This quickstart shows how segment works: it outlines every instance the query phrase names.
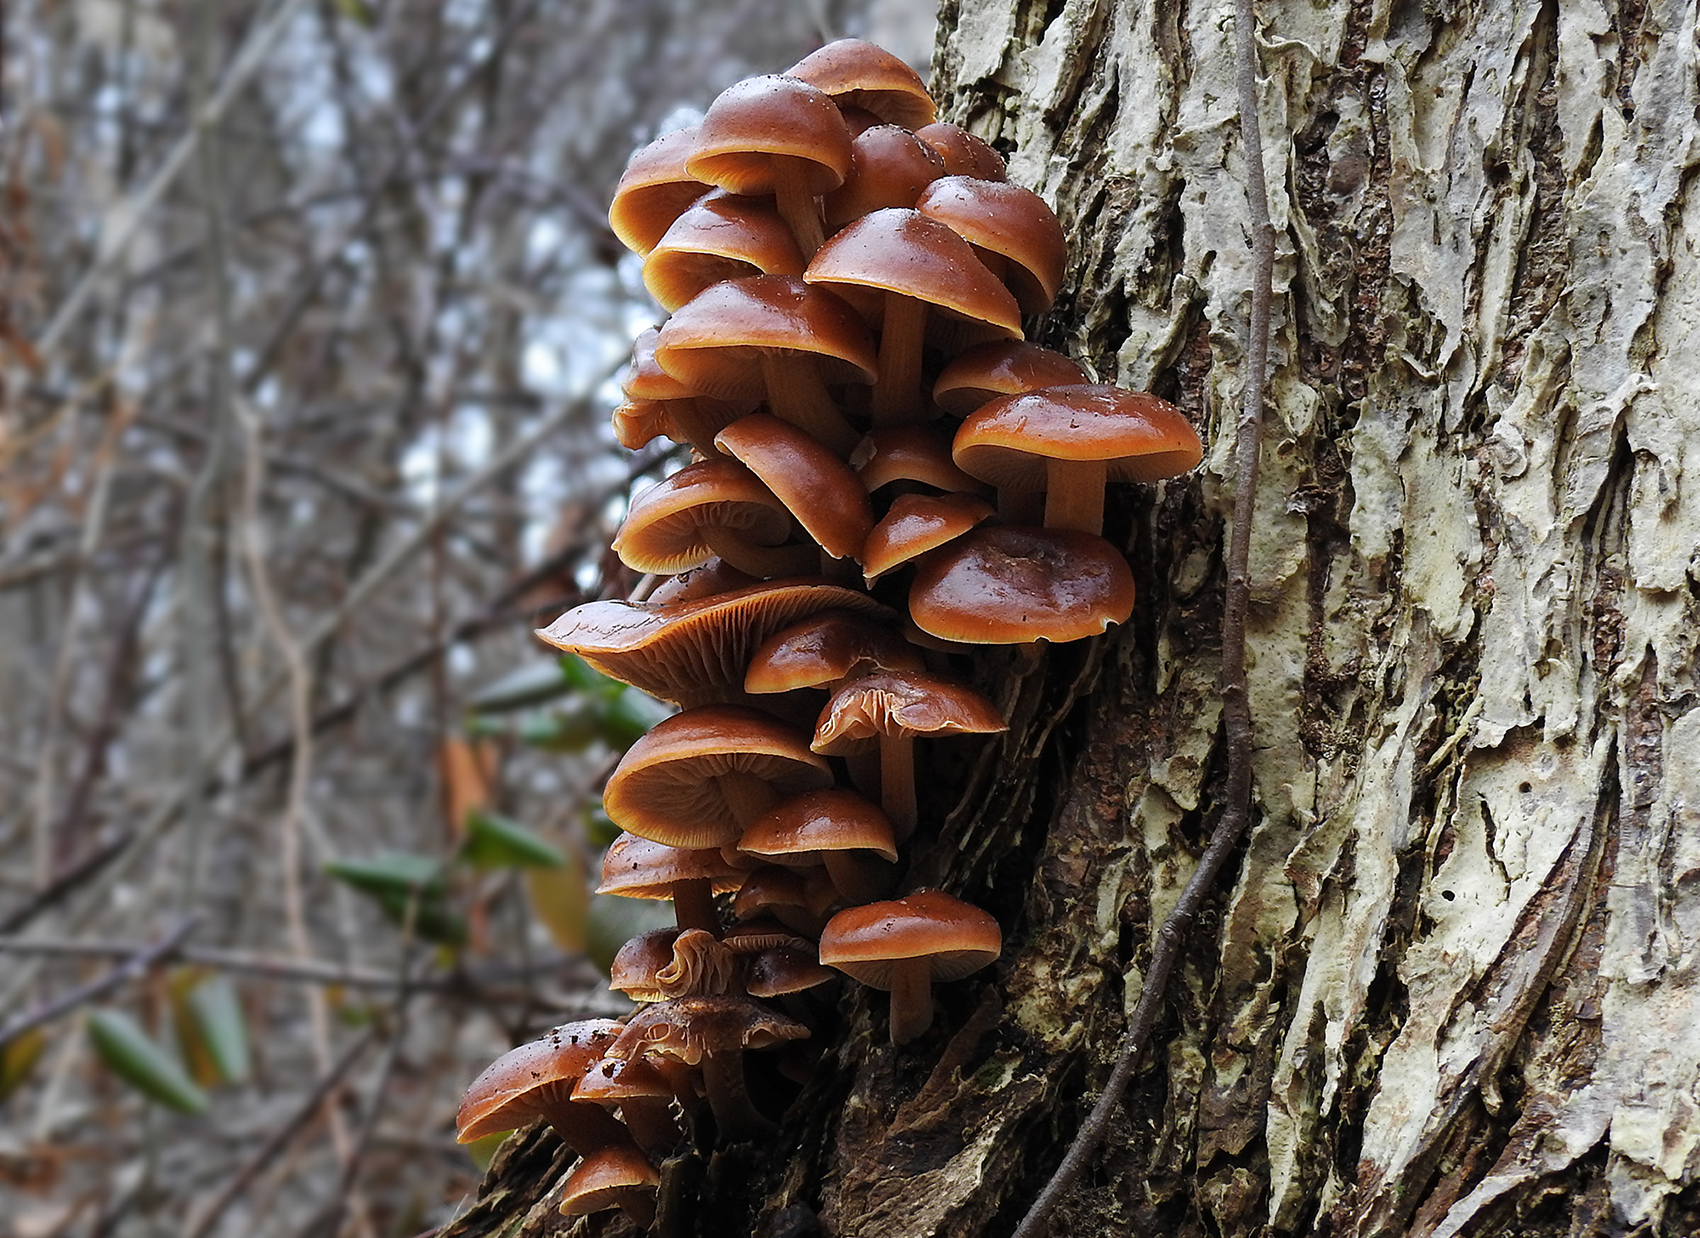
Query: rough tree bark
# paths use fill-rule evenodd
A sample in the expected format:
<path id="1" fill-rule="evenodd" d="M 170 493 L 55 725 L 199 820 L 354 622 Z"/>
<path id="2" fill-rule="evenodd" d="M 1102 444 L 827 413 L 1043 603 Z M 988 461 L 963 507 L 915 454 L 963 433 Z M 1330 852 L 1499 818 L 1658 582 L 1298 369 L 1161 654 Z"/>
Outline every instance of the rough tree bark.
<path id="1" fill-rule="evenodd" d="M 1094 1170 L 1058 1216 L 1055 1233 L 1096 1234 L 1559 1235 L 1700 1234 L 1700 499 L 1685 468 L 1700 443 L 1700 269 L 1695 3 L 1491 0 L 1260 3 L 1266 167 L 1279 242 L 1273 373 L 1253 555 L 1252 702 L 1258 734 L 1254 826 L 1235 871 L 1196 930 L 1156 1043 Z M 1175 398 L 1214 444 L 1200 477 L 1121 499 L 1112 534 L 1125 537 L 1143 592 L 1134 622 L 1102 642 L 984 666 L 1016 718 L 1009 742 L 966 770 L 940 841 L 919 853 L 917 874 L 985 902 L 1010 941 L 996 977 L 948 993 L 942 1029 L 903 1053 L 881 1044 L 876 1003 L 847 999 L 845 1029 L 773 1144 L 677 1166 L 664 1220 L 679 1234 L 823 1234 L 888 1238 L 1007 1233 L 1050 1171 L 1107 1071 L 1158 926 L 1207 837 L 1223 766 L 1215 685 L 1227 457 L 1247 296 L 1246 202 L 1234 102 L 1230 0 L 945 0 L 934 84 L 946 111 L 1011 153 L 1011 177 L 1053 200 L 1071 237 L 1071 281 L 1042 335 L 1115 380 Z M 506 1155 L 485 1202 L 455 1233 L 496 1232 L 542 1197 L 562 1166 L 542 1134 Z M 521 1232 L 560 1228 L 545 1198 Z"/>

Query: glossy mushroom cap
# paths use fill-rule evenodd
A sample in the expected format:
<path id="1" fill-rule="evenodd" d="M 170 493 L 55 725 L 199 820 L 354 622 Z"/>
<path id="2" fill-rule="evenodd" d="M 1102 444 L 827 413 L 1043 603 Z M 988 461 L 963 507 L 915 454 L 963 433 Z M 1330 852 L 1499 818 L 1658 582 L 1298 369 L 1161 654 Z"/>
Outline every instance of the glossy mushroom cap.
<path id="1" fill-rule="evenodd" d="M 963 417 L 996 398 L 1048 387 L 1088 383 L 1088 376 L 1079 364 L 1062 354 L 1027 341 L 998 340 L 977 345 L 956 356 L 940 373 L 932 388 L 933 401 L 950 416 Z"/>
<path id="2" fill-rule="evenodd" d="M 853 142 L 853 163 L 845 183 L 828 195 L 823 204 L 828 236 L 870 211 L 892 207 L 912 209 L 928 186 L 946 173 L 942 159 L 933 148 L 917 139 L 909 130 L 893 125 L 877 125 L 858 135 Z"/>
<path id="3" fill-rule="evenodd" d="M 624 1130 L 596 1106 L 574 1103 L 570 1096 L 579 1078 L 606 1053 L 623 1029 L 621 1023 L 600 1018 L 561 1025 L 538 1040 L 522 1044 L 490 1064 L 470 1085 L 457 1113 L 457 1140 L 463 1144 L 494 1133 L 515 1129 L 540 1118 L 549 1121 L 563 1140 L 581 1154 L 625 1142 Z"/>
<path id="4" fill-rule="evenodd" d="M 940 491 L 990 495 L 991 487 L 957 468 L 951 455 L 949 434 L 931 425 L 894 425 L 875 429 L 862 439 L 848 461 L 857 471 L 865 487 L 871 495 L 896 482 L 901 490 L 925 488 Z"/>
<path id="5" fill-rule="evenodd" d="M 609 214 L 611 228 L 628 249 L 646 256 L 682 212 L 713 187 L 687 172 L 685 162 L 695 147 L 697 134 L 695 127 L 663 135 L 634 153 L 617 186 Z"/>
<path id="6" fill-rule="evenodd" d="M 714 705 L 689 710 L 664 720 L 630 747 L 607 782 L 603 803 L 608 816 L 626 831 L 674 846 L 696 848 L 725 846 L 735 842 L 745 826 L 783 796 L 831 784 L 832 773 L 825 761 L 810 751 L 805 738 L 762 711 L 735 706 Z"/>
<path id="7" fill-rule="evenodd" d="M 716 556 L 753 575 L 787 576 L 815 566 L 809 550 L 782 546 L 791 532 L 791 515 L 783 502 L 748 468 L 733 459 L 717 458 L 689 464 L 643 491 L 634 500 L 611 548 L 633 571 L 671 575 L 694 569 Z"/>
<path id="8" fill-rule="evenodd" d="M 1201 442 L 1181 411 L 1157 397 L 1109 386 L 1084 384 L 1040 389 L 996 399 L 970 414 L 958 429 L 953 446 L 955 462 L 967 472 L 1004 490 L 1046 490 L 1046 527 L 1100 532 L 1104 487 L 1107 481 L 1149 481 L 1177 475 L 1197 466 L 1202 456 Z"/>
<path id="9" fill-rule="evenodd" d="M 637 1227 L 645 1230 L 654 1222 L 655 1198 L 661 1178 L 645 1155 L 635 1147 L 616 1147 L 602 1150 L 586 1158 L 569 1173 L 561 1188 L 560 1213 L 569 1216 L 585 1215 L 614 1207 L 620 1207 Z"/>
<path id="10" fill-rule="evenodd" d="M 1112 545 L 1097 536 L 1070 530 L 984 524 L 922 561 L 909 591 L 910 616 L 920 629 L 940 639 L 968 644 L 1020 644 L 1040 640 L 1064 642 L 1101 634 L 1110 624 L 1126 622 L 1134 606 L 1134 581 L 1126 560 Z"/>
<path id="11" fill-rule="evenodd" d="M 996 515 L 995 508 L 973 494 L 946 493 L 938 495 L 902 495 L 894 499 L 888 512 L 874 527 L 864 545 L 862 557 L 865 581 L 871 586 L 881 577 L 944 545 Z"/>
<path id="12" fill-rule="evenodd" d="M 673 901 L 679 928 L 718 929 L 718 920 L 712 901 L 714 894 L 734 891 L 743 875 L 723 860 L 718 849 L 682 850 L 623 832 L 604 853 L 598 893 L 632 898 Z"/>
<path id="13" fill-rule="evenodd" d="M 1054 212 L 1036 193 L 1008 182 L 948 175 L 929 184 L 914 205 L 924 215 L 946 224 L 974 246 L 978 255 L 1013 292 L 1024 314 L 1035 315 L 1049 310 L 1061 288 L 1067 248 L 1062 228 Z"/>
<path id="14" fill-rule="evenodd" d="M 639 603 L 611 600 L 588 603 L 570 610 L 537 635 L 553 647 L 577 654 L 601 672 L 657 697 L 685 706 L 743 700 L 742 681 L 752 652 L 769 634 L 821 609 L 841 608 L 890 619 L 890 612 L 863 592 L 816 579 L 789 579 L 753 585 L 727 593 L 676 603 Z"/>
<path id="15" fill-rule="evenodd" d="M 917 824 L 913 744 L 915 738 L 1005 731 L 1008 726 L 991 701 L 964 684 L 924 672 L 884 672 L 849 680 L 836 690 L 821 713 L 811 747 L 817 752 L 839 756 L 878 747 L 881 807 L 896 827 L 899 838 L 907 838 Z"/>
<path id="16" fill-rule="evenodd" d="M 786 219 L 806 257 L 818 248 L 822 233 L 816 198 L 841 185 L 851 166 L 851 135 L 832 97 L 799 79 L 776 75 L 748 78 L 727 88 L 710 106 L 699 129 L 696 145 L 685 165 L 690 175 L 740 195 L 774 194 L 779 213 Z"/>
<path id="17" fill-rule="evenodd" d="M 1003 180 L 1007 177 L 1005 163 L 1001 155 L 983 140 L 954 124 L 936 122 L 917 129 L 916 136 L 940 154 L 949 175 L 960 175 L 989 180 Z"/>
<path id="18" fill-rule="evenodd" d="M 852 908 L 835 915 L 822 933 L 819 959 L 868 986 L 891 991 L 891 1039 L 894 1044 L 906 1043 L 923 1033 L 932 1021 L 930 984 L 961 978 L 995 961 L 1002 949 L 1001 932 L 995 920 L 985 912 L 937 890 L 923 890 L 896 900 Z"/>
<path id="19" fill-rule="evenodd" d="M 772 415 L 754 414 L 728 426 L 715 438 L 716 446 L 744 464 L 782 503 L 826 554 L 838 559 L 857 558 L 874 523 L 871 502 L 857 474 L 840 458 L 806 432 Z"/>
<path id="20" fill-rule="evenodd" d="M 800 276 L 807 263 L 786 223 L 769 203 L 715 192 L 701 198 L 683 212 L 647 256 L 642 270 L 645 285 L 657 302 L 673 312 L 718 281 L 766 273 Z"/>
<path id="21" fill-rule="evenodd" d="M 808 82 L 833 98 L 840 108 L 857 108 L 872 113 L 888 123 L 912 130 L 933 122 L 937 110 L 919 75 L 899 58 L 878 46 L 856 39 L 842 39 L 825 45 L 786 70 L 786 75 Z"/>
<path id="22" fill-rule="evenodd" d="M 852 791 L 834 788 L 808 792 L 784 800 L 757 819 L 739 838 L 739 851 L 782 865 L 802 867 L 823 864 L 840 892 L 850 901 L 865 901 L 885 896 L 895 879 L 896 839 L 892 822 L 877 806 Z"/>
<path id="23" fill-rule="evenodd" d="M 722 994 L 733 990 L 738 976 L 732 953 L 710 932 L 692 928 L 651 930 L 628 941 L 617 952 L 610 968 L 610 987 L 625 993 L 637 1002 L 666 1001 L 677 997 Z"/>
<path id="24" fill-rule="evenodd" d="M 744 684 L 747 693 L 762 695 L 831 685 L 845 679 L 883 669 L 922 669 L 923 663 L 917 650 L 890 628 L 849 612 L 827 610 L 771 635 L 752 655 Z"/>
<path id="25" fill-rule="evenodd" d="M 683 307 L 660 329 L 655 358 L 666 372 L 692 389 L 726 400 L 766 399 L 775 414 L 805 430 L 842 457 L 857 439 L 826 389 L 829 384 L 872 382 L 876 376 L 878 354 L 868 329 L 842 301 L 791 276 L 763 275 L 723 281 L 707 289 Z"/>

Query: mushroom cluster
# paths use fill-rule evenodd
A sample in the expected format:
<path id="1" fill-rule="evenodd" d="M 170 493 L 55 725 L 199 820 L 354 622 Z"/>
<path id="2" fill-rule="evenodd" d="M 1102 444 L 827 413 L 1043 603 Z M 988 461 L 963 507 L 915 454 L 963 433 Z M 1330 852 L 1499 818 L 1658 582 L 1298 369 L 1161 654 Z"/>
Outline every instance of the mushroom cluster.
<path id="1" fill-rule="evenodd" d="M 690 446 L 694 461 L 635 498 L 613 548 L 651 582 L 642 600 L 592 602 L 568 612 L 539 635 L 612 676 L 681 707 L 631 747 L 605 785 L 605 812 L 624 832 L 605 854 L 601 892 L 673 901 L 677 927 L 633 939 L 616 958 L 610 983 L 642 1005 L 625 1023 L 570 1024 L 496 1062 L 471 1088 L 460 1117 L 461 1138 L 546 1116 L 581 1155 L 563 1210 L 619 1206 L 646 1226 L 657 1164 L 688 1139 L 743 1140 L 768 1130 L 777 1089 L 809 1066 L 799 1044 L 821 1029 L 832 1007 L 809 995 L 842 975 L 890 993 L 889 1039 L 901 1045 L 924 1035 L 933 1020 L 932 987 L 991 964 L 1003 947 L 995 918 L 941 890 L 906 888 L 903 849 L 917 831 L 916 760 L 938 738 L 1006 730 L 995 704 L 953 674 L 953 657 L 980 645 L 1075 641 L 1128 619 L 1134 603 L 1131 568 L 1100 531 L 1106 483 L 1173 476 L 1198 464 L 1201 444 L 1182 413 L 1156 397 L 1091 383 L 1076 362 L 1023 339 L 1023 318 L 1046 313 L 1061 287 L 1066 248 L 1059 221 L 1037 194 L 1006 182 L 1001 157 L 967 131 L 941 122 L 919 76 L 881 48 L 850 39 L 824 47 L 782 74 L 740 81 L 715 100 L 699 127 L 668 134 L 634 154 L 609 213 L 616 234 L 644 259 L 644 282 L 672 317 L 638 340 L 614 432 L 631 449 L 662 436 Z M 764 1094 L 746 1082 L 744 1051 L 771 1050 Z M 523 1074 L 552 1099 L 516 1102 L 513 1080 Z"/>

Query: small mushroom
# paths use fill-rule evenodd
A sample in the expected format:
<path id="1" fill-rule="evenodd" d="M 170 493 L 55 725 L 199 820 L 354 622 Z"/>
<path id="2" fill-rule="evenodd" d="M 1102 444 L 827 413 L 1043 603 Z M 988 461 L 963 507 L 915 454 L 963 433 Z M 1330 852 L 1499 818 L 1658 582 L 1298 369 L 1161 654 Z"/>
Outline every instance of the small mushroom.
<path id="1" fill-rule="evenodd" d="M 678 928 L 717 932 L 720 924 L 713 904 L 713 894 L 735 891 L 743 874 L 725 862 L 718 849 L 681 849 L 622 832 L 604 853 L 598 894 L 673 902 Z"/>
<path id="2" fill-rule="evenodd" d="M 629 1142 L 624 1128 L 598 1106 L 573 1101 L 572 1091 L 579 1080 L 614 1044 L 623 1026 L 614 1020 L 596 1019 L 560 1025 L 540 1039 L 520 1045 L 492 1062 L 469 1086 L 457 1113 L 457 1142 L 467 1143 L 489 1134 L 516 1129 L 542 1117 L 564 1141 L 582 1156 Z"/>
<path id="3" fill-rule="evenodd" d="M 786 75 L 807 82 L 830 96 L 841 109 L 854 108 L 870 112 L 887 123 L 913 129 L 932 123 L 937 109 L 920 76 L 897 56 L 875 45 L 858 39 L 840 39 L 822 46 L 786 70 Z"/>
<path id="4" fill-rule="evenodd" d="M 852 791 L 830 787 L 788 798 L 765 813 L 745 831 L 738 843 L 739 851 L 783 866 L 808 867 L 824 865 L 838 891 L 850 902 L 872 901 L 889 893 L 895 882 L 896 842 L 892 822 L 878 807 Z"/>
<path id="5" fill-rule="evenodd" d="M 836 914 L 821 934 L 819 959 L 862 983 L 891 993 L 890 1036 L 892 1044 L 904 1044 L 923 1034 L 932 1023 L 931 984 L 961 978 L 995 961 L 1002 949 L 1001 930 L 988 913 L 938 890 L 922 890 L 900 899 L 851 908 Z"/>
<path id="6" fill-rule="evenodd" d="M 655 1220 L 655 1198 L 660 1180 L 658 1173 L 639 1149 L 628 1146 L 606 1148 L 584 1158 L 562 1182 L 559 1211 L 566 1216 L 584 1215 L 616 1207 L 620 1208 L 638 1229 L 648 1229 Z"/>

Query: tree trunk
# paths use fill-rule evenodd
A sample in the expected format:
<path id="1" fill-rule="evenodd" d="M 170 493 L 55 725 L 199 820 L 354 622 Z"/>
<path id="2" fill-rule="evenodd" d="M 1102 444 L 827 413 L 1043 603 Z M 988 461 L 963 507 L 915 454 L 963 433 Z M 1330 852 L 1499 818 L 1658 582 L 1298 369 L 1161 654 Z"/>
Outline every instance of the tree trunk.
<path id="1" fill-rule="evenodd" d="M 1700 441 L 1700 281 L 1693 3 L 1286 2 L 1260 5 L 1261 107 L 1278 252 L 1271 388 L 1253 554 L 1250 694 L 1257 737 L 1254 825 L 1234 872 L 1195 929 L 1155 1043 L 1095 1166 L 1052 1226 L 1057 1234 L 1591 1235 L 1700 1233 L 1700 567 L 1700 502 L 1683 470 Z M 1071 240 L 1071 280 L 1041 335 L 1113 380 L 1174 398 L 1211 444 L 1199 477 L 1111 497 L 1109 535 L 1124 537 L 1143 593 L 1134 621 L 1101 641 L 1056 648 L 1035 664 L 996 654 L 982 669 L 1015 718 L 1003 747 L 921 780 L 943 840 L 921 845 L 910 884 L 940 883 L 993 910 L 1009 937 L 1000 969 L 945 989 L 939 1026 L 902 1051 L 884 1044 L 882 997 L 848 996 L 844 1027 L 775 1142 L 676 1167 L 661 1223 L 679 1234 L 921 1236 L 1007 1234 L 1045 1180 L 1106 1076 L 1156 934 L 1212 827 L 1223 767 L 1215 684 L 1229 459 L 1248 286 L 1247 209 L 1235 101 L 1231 2 L 946 0 L 934 84 L 944 111 L 1010 152 L 1010 176 L 1054 201 Z M 539 1208 L 524 1233 L 564 1225 Z"/>

